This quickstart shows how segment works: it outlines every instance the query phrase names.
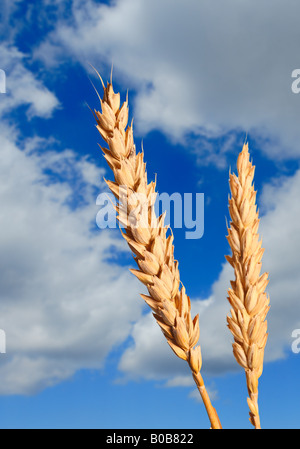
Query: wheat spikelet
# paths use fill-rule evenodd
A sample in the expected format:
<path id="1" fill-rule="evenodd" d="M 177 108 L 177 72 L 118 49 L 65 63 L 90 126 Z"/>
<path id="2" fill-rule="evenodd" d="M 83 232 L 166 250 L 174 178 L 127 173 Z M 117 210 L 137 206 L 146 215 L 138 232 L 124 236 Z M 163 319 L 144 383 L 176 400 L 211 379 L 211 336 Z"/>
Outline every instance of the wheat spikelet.
<path id="1" fill-rule="evenodd" d="M 147 175 L 143 152 L 136 153 L 134 141 L 132 124 L 127 127 L 128 117 L 128 98 L 120 107 L 120 93 L 114 93 L 111 81 L 105 86 L 100 76 L 96 70 L 104 89 L 103 100 L 99 96 L 102 112 L 95 110 L 94 115 L 97 123 L 96 127 L 104 140 L 108 144 L 108 148 L 102 148 L 104 156 L 114 175 L 114 181 L 106 181 L 108 186 L 118 200 L 117 210 L 119 222 L 124 226 L 125 230 L 122 234 L 134 254 L 138 268 L 130 271 L 147 287 L 148 295 L 140 295 L 150 307 L 156 320 L 174 353 L 180 358 L 188 362 L 197 386 L 200 392 L 213 428 L 222 428 L 215 410 L 211 404 L 200 372 L 202 363 L 200 346 L 196 344 L 199 338 L 199 319 L 198 315 L 191 319 L 191 303 L 184 286 L 180 287 L 181 282 L 178 267 L 178 263 L 174 258 L 173 233 L 167 237 L 168 227 L 164 225 L 164 215 L 156 217 L 154 210 L 156 182 L 147 182 Z"/>
<path id="2" fill-rule="evenodd" d="M 249 395 L 247 400 L 250 411 L 250 421 L 256 428 L 260 428 L 260 420 L 258 408 L 258 380 L 262 373 L 264 352 L 267 339 L 267 323 L 265 319 L 269 308 L 269 298 L 265 291 L 268 281 L 268 273 L 260 274 L 261 268 L 261 259 L 264 251 L 258 233 L 259 220 L 256 204 L 256 194 L 253 184 L 254 170 L 255 168 L 249 160 L 248 144 L 245 143 L 237 161 L 238 176 L 230 173 L 229 183 L 231 192 L 231 199 L 229 199 L 229 208 L 231 219 L 230 228 L 227 227 L 228 233 L 227 238 L 232 251 L 232 256 L 225 256 L 234 269 L 235 281 L 231 281 L 231 287 L 228 291 L 228 299 L 231 306 L 231 316 L 227 317 L 228 326 L 234 337 L 233 352 L 238 363 L 245 369 L 247 386 Z"/>

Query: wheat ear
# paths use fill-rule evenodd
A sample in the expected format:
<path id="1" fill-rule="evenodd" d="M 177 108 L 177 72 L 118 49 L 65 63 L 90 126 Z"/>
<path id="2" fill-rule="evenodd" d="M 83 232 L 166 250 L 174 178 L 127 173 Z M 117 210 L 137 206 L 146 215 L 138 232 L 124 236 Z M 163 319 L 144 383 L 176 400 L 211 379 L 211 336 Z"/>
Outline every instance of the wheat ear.
<path id="1" fill-rule="evenodd" d="M 260 274 L 262 264 L 261 260 L 264 250 L 261 246 L 262 242 L 259 238 L 258 232 L 259 221 L 256 203 L 256 192 L 253 185 L 253 181 L 255 166 L 253 166 L 249 159 L 248 143 L 244 143 L 242 150 L 237 159 L 237 166 L 238 176 L 230 173 L 229 183 L 231 192 L 231 199 L 229 199 L 229 208 L 231 219 L 230 228 L 227 227 L 228 233 L 227 238 L 232 251 L 232 256 L 226 256 L 227 261 L 233 266 L 235 275 L 235 281 L 231 281 L 231 287 L 228 291 L 228 299 L 231 306 L 231 316 L 227 317 L 228 326 L 234 337 L 233 352 L 238 363 L 245 369 L 248 392 L 249 396 L 247 400 L 250 411 L 250 421 L 255 428 L 260 428 L 260 419 L 258 407 L 258 380 L 262 373 L 264 352 L 267 339 L 267 323 L 265 319 L 269 308 L 269 298 L 265 291 L 268 281 L 268 273 Z"/>
<path id="2" fill-rule="evenodd" d="M 147 175 L 143 152 L 136 153 L 133 135 L 133 126 L 127 126 L 128 118 L 128 98 L 120 107 L 120 93 L 114 93 L 112 82 L 108 83 L 106 88 L 97 70 L 104 90 L 103 99 L 99 97 L 102 112 L 95 110 L 96 127 L 109 148 L 102 148 L 104 156 L 114 175 L 114 181 L 106 181 L 108 186 L 118 200 L 116 208 L 118 215 L 118 219 L 125 229 L 122 234 L 134 254 L 138 269 L 129 270 L 147 287 L 149 295 L 140 295 L 150 307 L 156 320 L 174 353 L 189 364 L 196 384 L 201 395 L 209 417 L 212 428 L 221 428 L 220 422 L 215 409 L 211 403 L 200 372 L 202 363 L 200 346 L 196 345 L 199 338 L 199 315 L 192 319 L 190 310 L 191 306 L 190 300 L 183 285 L 180 290 L 180 279 L 178 267 L 178 263 L 174 258 L 173 234 L 166 236 L 168 227 L 164 225 L 164 215 L 156 217 L 154 209 L 156 182 L 147 182 Z"/>

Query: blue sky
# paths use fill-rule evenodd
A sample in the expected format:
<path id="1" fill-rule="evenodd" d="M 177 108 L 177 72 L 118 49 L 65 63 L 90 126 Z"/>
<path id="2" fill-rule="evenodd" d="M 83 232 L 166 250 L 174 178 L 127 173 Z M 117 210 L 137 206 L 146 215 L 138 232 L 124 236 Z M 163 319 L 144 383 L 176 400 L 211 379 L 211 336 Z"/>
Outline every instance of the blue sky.
<path id="1" fill-rule="evenodd" d="M 264 371 L 259 384 L 259 400 L 262 426 L 266 428 L 299 428 L 299 380 L 300 354 L 292 352 L 292 332 L 300 327 L 300 244 L 299 95 L 292 92 L 292 70 L 299 68 L 299 3 L 294 1 L 272 1 L 272 15 L 269 2 L 225 0 L 215 9 L 209 1 L 151 0 L 121 0 L 112 2 L 43 0 L 39 1 L 3 0 L 1 10 L 0 68 L 6 72 L 6 93 L 0 93 L 0 328 L 6 332 L 6 354 L 0 354 L 0 428 L 207 428 L 209 423 L 186 364 L 174 356 L 139 295 L 144 290 L 127 268 L 134 267 L 134 261 L 117 228 L 99 230 L 96 224 L 98 194 L 108 191 L 102 179 L 112 177 L 97 144 L 102 143 L 87 105 L 99 109 L 98 99 L 89 79 L 103 92 L 89 63 L 96 67 L 104 80 L 109 79 L 112 63 L 115 90 L 125 99 L 128 89 L 130 114 L 134 119 L 135 144 L 139 150 L 143 141 L 149 181 L 157 178 L 158 192 L 204 193 L 204 233 L 201 239 L 185 239 L 186 229 L 174 229 L 175 256 L 178 260 L 181 278 L 192 301 L 192 312 L 200 314 L 200 341 L 203 357 L 203 377 L 224 428 L 249 428 L 245 376 L 234 360 L 226 317 L 229 307 L 226 297 L 232 272 L 223 256 L 230 253 L 226 237 L 229 168 L 233 169 L 247 133 L 251 156 L 256 167 L 255 182 L 261 219 L 260 228 L 264 247 L 263 270 L 269 272 L 270 311 L 268 315 L 269 340 L 266 348 Z"/>

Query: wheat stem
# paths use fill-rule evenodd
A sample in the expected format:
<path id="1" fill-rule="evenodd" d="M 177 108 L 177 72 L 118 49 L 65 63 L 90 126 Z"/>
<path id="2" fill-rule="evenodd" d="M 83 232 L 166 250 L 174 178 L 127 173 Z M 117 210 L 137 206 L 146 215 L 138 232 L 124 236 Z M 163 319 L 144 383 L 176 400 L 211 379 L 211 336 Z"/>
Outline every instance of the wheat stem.
<path id="1" fill-rule="evenodd" d="M 193 377 L 198 389 L 210 420 L 212 430 L 213 429 L 222 429 L 221 424 L 217 413 L 215 409 L 212 405 L 202 377 L 199 371 L 196 375 L 193 372 Z"/>
<path id="2" fill-rule="evenodd" d="M 104 90 L 103 98 L 100 102 L 102 111 L 93 111 L 97 123 L 96 127 L 104 140 L 108 144 L 108 148 L 102 148 L 106 160 L 114 174 L 114 181 L 106 181 L 108 186 L 118 200 L 116 208 L 118 215 L 118 219 L 125 229 L 122 234 L 134 254 L 138 269 L 130 270 L 147 288 L 149 295 L 141 295 L 152 310 L 155 318 L 170 346 L 178 357 L 188 362 L 208 413 L 213 429 L 221 427 L 214 408 L 212 407 L 200 373 L 202 363 L 200 346 L 196 344 L 199 338 L 199 319 L 198 315 L 192 319 L 190 299 L 187 295 L 184 286 L 180 289 L 181 284 L 178 267 L 178 263 L 174 258 L 173 233 L 167 237 L 168 226 L 164 225 L 164 215 L 156 217 L 154 210 L 154 204 L 156 196 L 156 182 L 148 183 L 146 170 L 143 155 L 143 151 L 137 154 L 134 142 L 132 125 L 127 127 L 128 117 L 128 99 L 120 107 L 120 94 L 113 91 L 112 83 L 108 83 L 106 88 L 99 74 Z"/>
<path id="3" fill-rule="evenodd" d="M 248 143 L 245 143 L 237 161 L 238 176 L 230 173 L 229 183 L 231 192 L 231 199 L 229 199 L 229 210 L 232 221 L 228 230 L 227 238 L 232 251 L 232 256 L 226 256 L 227 261 L 233 266 L 235 275 L 235 281 L 231 281 L 231 287 L 228 291 L 228 299 L 231 306 L 231 316 L 227 317 L 228 326 L 234 337 L 233 352 L 238 363 L 245 369 L 248 392 L 249 396 L 247 400 L 250 411 L 250 421 L 255 428 L 260 428 L 260 420 L 258 406 L 258 380 L 262 373 L 264 352 L 267 339 L 267 323 L 265 319 L 269 308 L 269 298 L 264 289 L 268 283 L 268 273 L 260 274 L 261 266 L 261 259 L 264 251 L 261 246 L 262 242 L 259 238 L 258 231 L 259 220 L 256 204 L 256 193 L 253 186 L 254 168 L 249 159 Z"/>

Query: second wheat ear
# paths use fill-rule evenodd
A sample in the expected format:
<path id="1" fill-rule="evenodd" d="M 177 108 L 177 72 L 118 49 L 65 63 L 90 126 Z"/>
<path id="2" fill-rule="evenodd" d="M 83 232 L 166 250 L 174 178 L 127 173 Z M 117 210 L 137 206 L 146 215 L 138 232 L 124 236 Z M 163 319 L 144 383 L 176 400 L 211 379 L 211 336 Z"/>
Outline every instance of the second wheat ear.
<path id="1" fill-rule="evenodd" d="M 177 356 L 188 363 L 204 404 L 213 429 L 220 429 L 221 425 L 216 411 L 212 405 L 200 372 L 202 364 L 201 351 L 198 341 L 199 337 L 199 322 L 198 315 L 192 319 L 191 314 L 191 303 L 184 286 L 180 287 L 181 282 L 178 267 L 178 263 L 174 258 L 173 234 L 167 236 L 168 227 L 164 223 L 164 214 L 156 218 L 153 205 L 156 195 L 156 182 L 148 183 L 143 151 L 137 154 L 133 136 L 133 126 L 127 126 L 128 118 L 128 104 L 127 99 L 120 107 L 120 94 L 114 92 L 111 81 L 105 86 L 99 74 L 104 91 L 102 100 L 99 95 L 101 111 L 94 110 L 98 130 L 109 148 L 102 148 L 105 158 L 114 175 L 114 181 L 106 181 L 108 186 L 117 199 L 118 203 L 116 207 L 118 214 L 118 219 L 125 229 L 122 233 L 134 255 L 138 268 L 130 270 L 147 288 L 149 295 L 140 295 L 151 309 L 155 318 L 171 348 Z"/>
<path id="2" fill-rule="evenodd" d="M 259 219 L 256 204 L 256 194 L 253 184 L 254 172 L 255 168 L 249 160 L 248 144 L 245 143 L 237 161 L 238 176 L 230 173 L 229 183 L 231 192 L 231 199 L 229 199 L 229 210 L 232 221 L 228 230 L 228 239 L 232 252 L 232 256 L 226 256 L 227 261 L 234 267 L 235 280 L 231 282 L 231 287 L 228 291 L 228 299 L 231 306 L 231 316 L 227 318 L 228 326 L 234 337 L 233 352 L 238 363 L 245 369 L 248 392 L 249 396 L 247 400 L 250 411 L 250 421 L 255 428 L 261 428 L 258 406 L 258 380 L 263 370 L 264 349 L 267 341 L 267 323 L 265 319 L 269 308 L 269 298 L 265 291 L 268 281 L 268 273 L 260 274 L 262 265 L 261 260 L 264 250 L 258 233 Z"/>

